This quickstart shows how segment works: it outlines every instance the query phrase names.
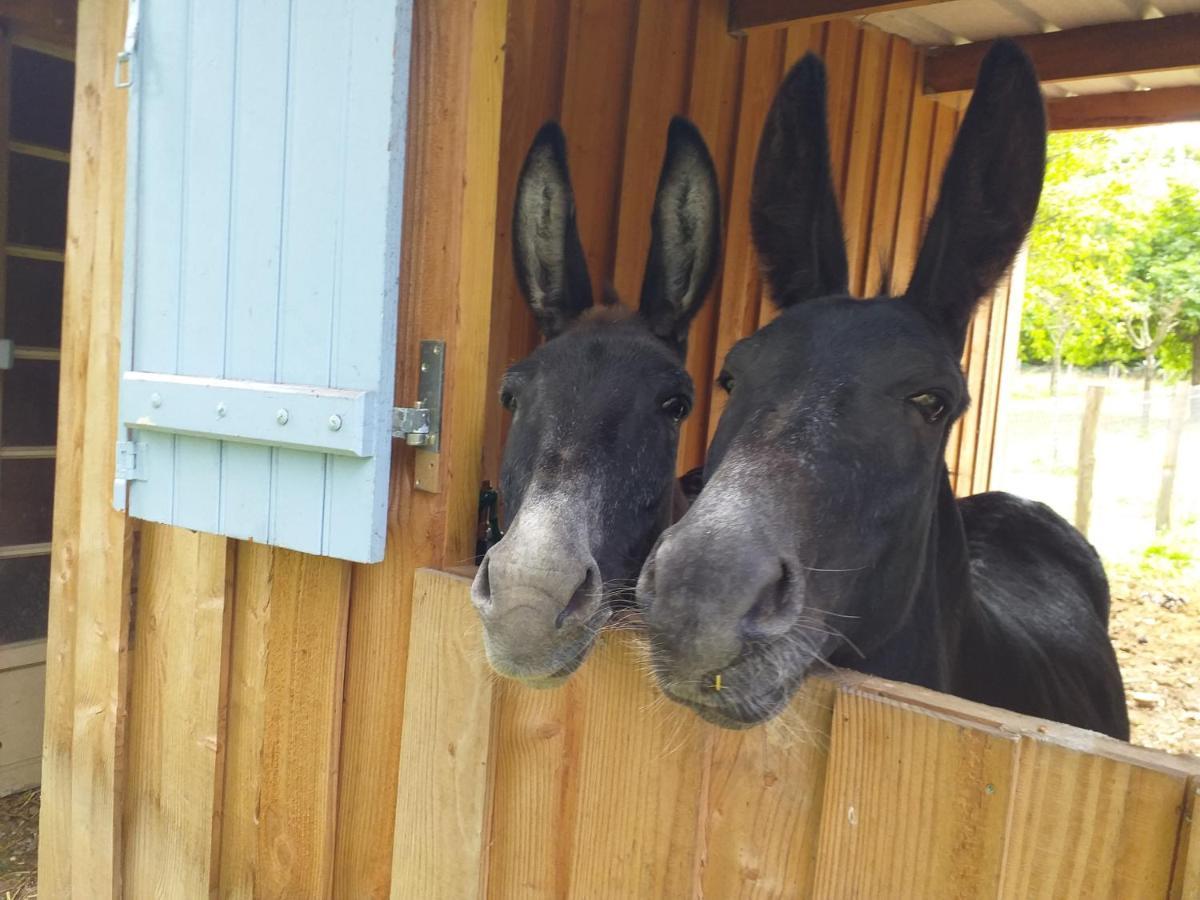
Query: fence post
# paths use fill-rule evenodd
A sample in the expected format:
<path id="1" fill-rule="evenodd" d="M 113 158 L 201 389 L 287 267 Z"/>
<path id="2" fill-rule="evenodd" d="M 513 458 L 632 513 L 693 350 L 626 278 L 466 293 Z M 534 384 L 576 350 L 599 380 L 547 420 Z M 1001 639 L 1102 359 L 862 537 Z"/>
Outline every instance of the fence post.
<path id="1" fill-rule="evenodd" d="M 1171 409 L 1168 427 L 1167 445 L 1156 509 L 1155 532 L 1165 531 L 1170 527 L 1171 502 L 1183 427 L 1188 415 L 1190 389 L 1187 385 L 1182 385 L 1176 389 Z"/>
<path id="2" fill-rule="evenodd" d="M 1098 420 L 1104 389 L 1102 385 L 1090 385 L 1087 389 L 1083 416 L 1080 433 L 1078 454 L 1075 526 L 1086 536 L 1090 518 L 1095 460 L 1095 445 Z"/>

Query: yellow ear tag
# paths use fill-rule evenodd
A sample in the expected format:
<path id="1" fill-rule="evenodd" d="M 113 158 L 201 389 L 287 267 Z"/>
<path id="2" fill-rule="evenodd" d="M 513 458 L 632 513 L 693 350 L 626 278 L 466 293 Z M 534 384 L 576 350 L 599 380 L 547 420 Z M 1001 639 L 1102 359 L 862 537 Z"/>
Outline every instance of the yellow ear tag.
<path id="1" fill-rule="evenodd" d="M 722 689 L 722 676 L 719 672 L 715 675 L 713 687 L 715 691 L 720 692 Z"/>

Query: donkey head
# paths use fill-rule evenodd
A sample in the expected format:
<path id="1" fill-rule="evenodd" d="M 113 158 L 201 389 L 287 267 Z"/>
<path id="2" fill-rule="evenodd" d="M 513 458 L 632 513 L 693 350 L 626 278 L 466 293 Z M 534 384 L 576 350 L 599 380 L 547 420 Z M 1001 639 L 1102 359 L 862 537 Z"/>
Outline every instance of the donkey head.
<path id="1" fill-rule="evenodd" d="M 641 574 L 639 593 L 661 682 L 668 694 L 726 727 L 755 723 L 779 712 L 813 666 L 824 660 L 854 664 L 849 645 L 868 657 L 885 645 L 908 619 L 929 564 L 938 500 L 950 497 L 943 455 L 949 427 L 969 401 L 959 361 L 972 311 L 1009 267 L 1032 223 L 1041 189 L 1045 150 L 1044 112 L 1036 75 L 1022 50 L 1003 41 L 988 54 L 948 165 L 910 285 L 903 296 L 857 300 L 847 295 L 847 261 L 828 160 L 823 66 L 811 55 L 794 66 L 778 92 L 760 140 L 751 201 L 752 235 L 780 317 L 730 350 L 718 383 L 730 395 L 707 459 L 705 488 L 686 516 L 664 534 Z"/>
<path id="2" fill-rule="evenodd" d="M 514 256 L 519 284 L 546 340 L 536 351 L 510 368 L 502 381 L 501 403 L 513 413 L 500 475 L 508 524 L 504 537 L 486 555 L 473 585 L 473 599 L 482 617 L 488 658 L 497 672 L 537 686 L 553 686 L 577 668 L 612 612 L 614 596 L 629 595 L 646 554 L 671 517 L 678 429 L 692 406 L 693 385 L 684 367 L 687 331 L 711 284 L 719 244 L 719 199 L 713 166 L 704 141 L 691 123 L 677 117 L 669 127 L 666 153 L 653 210 L 651 243 L 638 311 L 634 312 L 611 301 L 595 308 L 576 223 L 563 135 L 557 124 L 547 123 L 536 136 L 520 176 L 513 221 Z"/>

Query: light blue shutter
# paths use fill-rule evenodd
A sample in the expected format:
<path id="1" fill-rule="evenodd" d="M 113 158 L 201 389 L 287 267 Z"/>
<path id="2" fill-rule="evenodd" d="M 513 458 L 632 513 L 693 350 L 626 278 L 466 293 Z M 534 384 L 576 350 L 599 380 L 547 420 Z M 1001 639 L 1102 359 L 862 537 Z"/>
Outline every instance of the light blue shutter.
<path id="1" fill-rule="evenodd" d="M 390 458 L 405 122 L 411 29 L 411 0 L 132 0 L 137 27 L 131 63 L 118 68 L 118 78 L 131 80 L 120 426 L 115 502 L 139 518 L 357 561 L 379 561 L 383 556 Z"/>

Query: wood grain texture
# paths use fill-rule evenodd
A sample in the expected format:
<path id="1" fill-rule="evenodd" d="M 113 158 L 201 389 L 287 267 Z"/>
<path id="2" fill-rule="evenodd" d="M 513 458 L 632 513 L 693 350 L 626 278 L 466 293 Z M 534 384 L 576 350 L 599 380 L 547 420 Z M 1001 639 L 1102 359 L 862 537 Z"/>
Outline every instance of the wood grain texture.
<path id="1" fill-rule="evenodd" d="M 120 895 L 121 811 L 131 550 L 126 520 L 110 507 L 115 438 L 125 161 L 124 144 L 126 97 L 110 89 L 112 60 L 122 38 L 125 4 L 116 0 L 87 0 L 79 5 L 80 52 L 77 60 L 75 94 L 77 125 L 73 132 L 64 295 L 63 362 L 56 471 L 57 485 L 53 536 L 51 603 L 47 663 L 42 826 L 40 832 L 41 892 L 47 896 L 107 897 Z"/>
<path id="2" fill-rule="evenodd" d="M 829 681 L 814 679 L 808 682 L 779 721 L 743 732 L 712 731 L 706 809 L 702 811 L 702 896 L 729 897 L 807 898 L 813 894 L 835 688 Z"/>
<path id="3" fill-rule="evenodd" d="M 901 704 L 849 690 L 839 692 L 834 709 L 815 891 L 815 897 L 869 897 L 956 898 L 994 895 L 999 885 L 1017 749 L 1015 736 L 946 717 L 918 713 Z"/>
<path id="4" fill-rule="evenodd" d="M 1182 900 L 1200 896 L 1200 824 L 1196 821 L 1200 813 L 1200 776 L 1193 776 L 1190 780 L 1182 814 L 1170 894 L 1170 900 Z"/>
<path id="5" fill-rule="evenodd" d="M 770 28 L 785 25 L 811 24 L 834 18 L 848 18 L 923 6 L 946 1 L 942 0 L 732 0 L 729 4 L 729 31 L 738 33 L 760 28 Z"/>
<path id="6" fill-rule="evenodd" d="M 1073 97 L 1047 99 L 1047 124 L 1051 130 L 1078 130 L 1120 128 L 1172 122 L 1200 120 L 1200 86 L 1183 86 L 1143 91 L 1131 91 L 1107 94 L 1092 94 Z"/>
<path id="7" fill-rule="evenodd" d="M 1143 72 L 1200 66 L 1200 13 L 1185 14 L 1093 25 L 1014 38 L 1030 56 L 1042 82 L 1085 79 L 1102 76 L 1131 75 Z M 924 87 L 926 95 L 973 90 L 980 63 L 993 43 L 989 41 L 979 41 L 959 46 L 938 48 L 927 52 Z"/>
<path id="8" fill-rule="evenodd" d="M 310 556 L 277 548 L 272 551 L 268 618 L 262 638 L 264 648 L 262 694 L 256 699 L 265 711 L 261 756 L 257 775 L 258 797 L 257 859 L 254 866 L 257 894 L 269 897 L 326 896 L 331 892 L 350 567 L 345 561 Z"/>
<path id="9" fill-rule="evenodd" d="M 871 29 L 862 32 L 857 72 L 854 87 L 854 107 L 847 152 L 847 166 L 841 205 L 849 268 L 851 292 L 858 296 L 867 296 L 866 271 L 871 254 L 871 222 L 876 199 L 875 194 L 880 163 L 880 144 L 885 102 L 894 103 L 894 91 L 888 92 L 888 68 L 891 42 L 885 33 Z"/>
<path id="10" fill-rule="evenodd" d="M 1168 892 L 1187 780 L 1186 774 L 1118 761 L 1067 746 L 1044 743 L 1032 737 L 1022 741 L 1002 887 L 998 895 L 1005 898 L 1106 897 L 1162 897 Z"/>
<path id="11" fill-rule="evenodd" d="M 219 841 L 219 802 L 222 792 L 223 715 L 232 607 L 230 545 L 225 538 L 154 524 L 143 526 L 136 629 L 131 649 L 127 779 L 124 830 L 124 887 L 128 896 L 195 897 L 216 890 Z"/>
<path id="12" fill-rule="evenodd" d="M 484 841 L 492 720 L 492 682 L 480 649 L 477 616 L 466 599 L 470 586 L 466 578 L 430 571 L 417 572 L 413 598 L 412 626 L 421 639 L 413 644 L 408 662 L 402 748 L 400 756 L 391 893 L 393 900 L 416 898 L 457 900 L 484 895 L 487 856 Z"/>

